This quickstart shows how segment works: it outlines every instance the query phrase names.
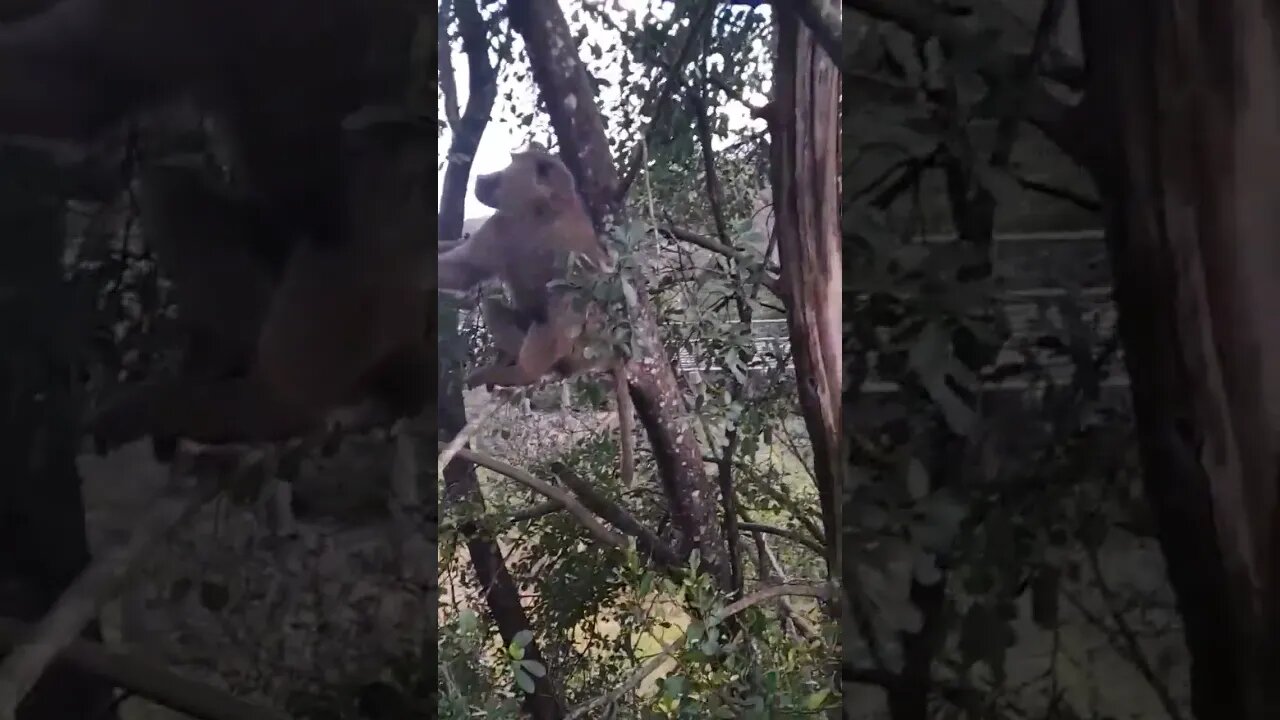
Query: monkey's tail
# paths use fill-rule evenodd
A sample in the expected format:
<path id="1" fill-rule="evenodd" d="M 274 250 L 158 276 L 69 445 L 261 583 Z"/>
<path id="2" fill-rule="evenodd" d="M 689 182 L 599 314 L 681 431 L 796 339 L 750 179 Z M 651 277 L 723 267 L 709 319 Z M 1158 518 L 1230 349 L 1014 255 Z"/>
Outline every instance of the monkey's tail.
<path id="1" fill-rule="evenodd" d="M 634 476 L 634 410 L 629 391 L 624 363 L 618 361 L 614 366 L 613 371 L 619 420 L 621 472 L 621 478 L 624 489 L 632 487 Z"/>

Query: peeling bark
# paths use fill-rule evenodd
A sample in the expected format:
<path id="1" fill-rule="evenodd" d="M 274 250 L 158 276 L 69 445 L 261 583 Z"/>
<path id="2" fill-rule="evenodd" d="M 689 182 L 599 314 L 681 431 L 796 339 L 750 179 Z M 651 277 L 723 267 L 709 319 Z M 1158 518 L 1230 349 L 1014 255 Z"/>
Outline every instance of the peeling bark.
<path id="1" fill-rule="evenodd" d="M 1274 194 L 1280 179 L 1280 52 L 1275 43 L 1280 24 L 1275 8 L 1262 0 L 1193 0 L 1173 6 L 1151 0 L 1111 3 L 1081 0 L 1081 26 L 1090 69 L 1088 97 L 1105 136 L 1116 144 L 1092 169 L 1105 199 L 1121 331 L 1132 385 L 1148 491 L 1192 659 L 1192 705 L 1197 718 L 1280 718 L 1280 497 L 1280 217 Z"/>
<path id="2" fill-rule="evenodd" d="M 781 262 L 784 297 L 802 411 L 814 450 L 815 477 L 820 499 L 831 570 L 839 568 L 838 520 L 842 460 L 840 452 L 840 401 L 842 366 L 841 313 L 841 257 L 839 219 L 839 70 L 793 13 L 777 13 L 778 48 L 774 83 L 775 93 L 767 116 L 771 134 L 771 179 L 774 202 L 774 225 Z"/>

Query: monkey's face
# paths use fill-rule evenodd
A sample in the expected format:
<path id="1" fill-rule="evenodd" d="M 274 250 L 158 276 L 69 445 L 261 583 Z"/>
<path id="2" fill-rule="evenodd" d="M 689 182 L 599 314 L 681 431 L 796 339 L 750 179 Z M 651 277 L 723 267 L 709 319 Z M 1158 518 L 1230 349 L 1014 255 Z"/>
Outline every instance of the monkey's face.
<path id="1" fill-rule="evenodd" d="M 496 210 L 500 209 L 498 201 L 499 189 L 501 182 L 501 172 L 498 172 L 477 176 L 475 186 L 475 195 L 478 200 L 485 205 Z"/>
<path id="2" fill-rule="evenodd" d="M 524 152 L 513 154 L 511 165 L 499 172 L 478 176 L 476 180 L 475 195 L 480 202 L 496 210 L 514 213 L 532 212 L 539 214 L 547 210 L 556 208 L 573 199 L 575 190 L 572 175 L 559 159 L 543 150 L 532 149 Z"/>

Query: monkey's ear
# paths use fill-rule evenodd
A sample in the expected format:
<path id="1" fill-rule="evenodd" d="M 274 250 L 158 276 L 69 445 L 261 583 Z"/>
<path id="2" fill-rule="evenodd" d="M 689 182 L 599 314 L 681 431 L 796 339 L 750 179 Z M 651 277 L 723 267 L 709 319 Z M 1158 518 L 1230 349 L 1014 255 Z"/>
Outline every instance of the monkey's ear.
<path id="1" fill-rule="evenodd" d="M 528 146 L 525 151 L 527 153 L 538 152 L 545 153 L 549 153 L 549 150 L 545 146 L 540 143 L 536 142 L 530 142 Z"/>

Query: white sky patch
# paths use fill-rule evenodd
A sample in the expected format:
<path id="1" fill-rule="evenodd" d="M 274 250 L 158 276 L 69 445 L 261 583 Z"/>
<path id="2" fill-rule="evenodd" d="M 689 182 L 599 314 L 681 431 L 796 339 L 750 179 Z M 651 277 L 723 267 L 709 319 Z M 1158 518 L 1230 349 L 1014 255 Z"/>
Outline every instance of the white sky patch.
<path id="1" fill-rule="evenodd" d="M 524 147 L 530 138 L 529 130 L 515 119 L 516 112 L 526 112 L 537 107 L 536 87 L 528 83 L 509 89 L 510 82 L 502 83 L 507 73 L 501 70 L 498 98 L 494 106 L 493 118 L 488 122 L 473 162 L 464 215 L 468 219 L 486 216 L 493 212 L 475 199 L 473 192 L 475 176 L 502 170 L 508 163 L 511 153 Z M 618 126 L 622 84 L 620 54 L 625 51 L 619 46 L 618 34 L 581 14 L 588 27 L 587 39 L 579 51 L 593 75 L 609 84 L 600 88 L 598 101 L 609 115 L 609 127 Z M 631 12 L 640 12 L 651 3 L 655 9 L 655 15 L 664 20 L 670 17 L 671 5 L 657 0 L 607 0 L 604 4 L 619 26 L 631 23 Z M 726 118 L 731 136 L 763 129 L 763 122 L 751 117 L 749 108 L 737 101 L 729 101 L 725 106 L 710 109 L 721 111 Z M 467 59 L 456 42 L 453 51 L 453 60 L 460 113 L 465 110 L 469 76 Z M 437 192 L 443 187 L 445 158 L 452 136 L 447 128 L 441 136 Z M 547 117 L 540 112 L 535 112 L 533 123 L 536 138 L 545 143 L 550 139 Z M 572 22 L 582 0 L 561 0 L 563 12 Z M 635 96 L 626 98 L 628 113 L 639 113 L 642 97 Z M 746 98 L 753 107 L 763 106 L 768 98 L 757 91 Z M 598 44 L 605 52 L 599 60 L 592 59 L 586 49 L 587 44 Z M 723 65 L 724 58 L 715 53 L 708 60 L 709 67 L 716 68 Z M 722 147 L 732 143 L 733 138 L 718 138 L 716 144 Z M 518 56 L 525 51 L 517 39 L 512 52 Z M 504 96 L 508 89 L 513 90 L 510 107 Z M 441 97 L 438 101 L 440 116 L 445 116 Z M 768 12 L 766 4 L 755 12 Z M 641 69 L 640 63 L 633 63 L 633 69 Z"/>

